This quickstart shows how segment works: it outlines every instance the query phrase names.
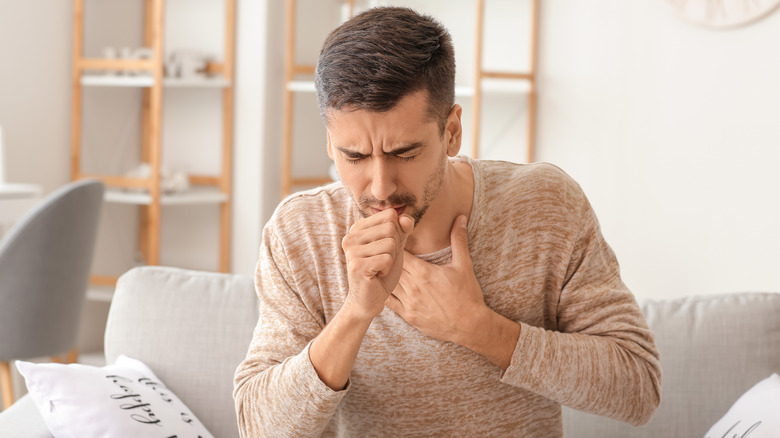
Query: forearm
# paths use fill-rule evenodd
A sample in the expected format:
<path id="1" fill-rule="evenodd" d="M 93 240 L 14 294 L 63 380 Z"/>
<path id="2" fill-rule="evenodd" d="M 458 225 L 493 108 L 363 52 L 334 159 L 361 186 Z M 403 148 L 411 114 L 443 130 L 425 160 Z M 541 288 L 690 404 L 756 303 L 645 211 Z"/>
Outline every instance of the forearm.
<path id="1" fill-rule="evenodd" d="M 335 391 L 339 391 L 345 389 L 364 337 L 371 323 L 371 318 L 361 317 L 352 312 L 349 304 L 345 304 L 312 343 L 309 352 L 311 362 L 319 377 L 328 387 Z"/>
<path id="2" fill-rule="evenodd" d="M 264 354 L 252 354 L 254 349 L 250 349 L 250 354 L 237 370 L 234 394 L 239 428 L 242 437 L 277 436 L 319 437 L 329 423 L 345 392 L 334 392 L 321 381 L 309 361 L 309 346 L 298 354 L 290 357 L 275 365 L 268 367 L 263 359 Z"/>
<path id="3" fill-rule="evenodd" d="M 660 402 L 661 374 L 658 358 L 638 343 L 617 334 L 606 335 L 591 335 L 576 333 L 563 333 L 523 324 L 522 330 L 511 365 L 501 378 L 502 382 L 537 393 L 566 406 L 637 425 L 647 423 Z"/>
<path id="4" fill-rule="evenodd" d="M 503 370 L 509 368 L 521 330 L 520 324 L 510 320 L 485 306 L 482 310 L 476 312 L 473 318 L 464 325 L 465 330 L 453 341 L 481 355 Z"/>

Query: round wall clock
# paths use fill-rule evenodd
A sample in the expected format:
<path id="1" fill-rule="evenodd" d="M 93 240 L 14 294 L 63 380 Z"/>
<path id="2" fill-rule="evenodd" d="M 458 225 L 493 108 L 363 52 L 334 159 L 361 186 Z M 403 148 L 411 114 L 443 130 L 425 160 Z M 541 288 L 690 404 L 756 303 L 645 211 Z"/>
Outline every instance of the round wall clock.
<path id="1" fill-rule="evenodd" d="M 692 23 L 713 28 L 728 28 L 747 24 L 755 21 L 767 15 L 780 5 L 780 0 L 665 0 L 674 9 L 681 18 Z"/>

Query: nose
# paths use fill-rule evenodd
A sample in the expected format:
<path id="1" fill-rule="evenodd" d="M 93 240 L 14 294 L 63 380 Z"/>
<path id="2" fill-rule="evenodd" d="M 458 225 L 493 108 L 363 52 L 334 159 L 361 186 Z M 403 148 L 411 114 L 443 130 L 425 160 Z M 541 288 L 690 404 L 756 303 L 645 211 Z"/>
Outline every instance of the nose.
<path id="1" fill-rule="evenodd" d="M 396 191 L 395 175 L 392 167 L 383 156 L 381 157 L 374 157 L 373 162 L 371 190 L 373 196 L 378 200 L 383 201 L 385 200 Z"/>

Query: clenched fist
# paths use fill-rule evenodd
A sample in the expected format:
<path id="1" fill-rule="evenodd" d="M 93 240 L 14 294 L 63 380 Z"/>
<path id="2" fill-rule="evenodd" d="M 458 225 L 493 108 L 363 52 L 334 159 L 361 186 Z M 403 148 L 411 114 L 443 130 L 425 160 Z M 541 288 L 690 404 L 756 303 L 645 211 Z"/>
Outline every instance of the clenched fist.
<path id="1" fill-rule="evenodd" d="M 372 319 L 382 312 L 386 300 L 397 286 L 403 267 L 403 254 L 407 239 L 414 227 L 414 220 L 408 215 L 399 216 L 394 209 L 390 208 L 356 222 L 342 241 L 342 246 L 346 256 L 349 290 L 345 306 L 361 318 Z"/>

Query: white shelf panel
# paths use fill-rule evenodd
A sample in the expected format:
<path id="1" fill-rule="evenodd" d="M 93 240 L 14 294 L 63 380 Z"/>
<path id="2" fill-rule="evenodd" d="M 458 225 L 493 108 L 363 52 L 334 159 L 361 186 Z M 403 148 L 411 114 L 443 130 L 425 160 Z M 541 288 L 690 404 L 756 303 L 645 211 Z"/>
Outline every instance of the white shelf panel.
<path id="1" fill-rule="evenodd" d="M 531 88 L 530 81 L 519 79 L 497 79 L 490 78 L 482 80 L 483 94 L 525 94 L 529 93 Z M 294 92 L 300 92 L 315 93 L 314 81 L 292 81 L 287 84 L 287 89 Z M 455 93 L 456 97 L 472 97 L 474 94 L 474 86 L 455 86 Z"/>
<path id="2" fill-rule="evenodd" d="M 115 290 L 114 287 L 107 286 L 103 286 L 89 285 L 86 296 L 87 299 L 93 301 L 107 302 L 111 302 L 113 298 Z"/>
<path id="3" fill-rule="evenodd" d="M 166 78 L 162 81 L 165 87 L 181 87 L 204 88 L 225 88 L 230 86 L 230 81 L 222 77 L 197 77 L 193 78 Z"/>
<path id="4" fill-rule="evenodd" d="M 41 186 L 32 184 L 12 183 L 0 183 L 0 199 L 6 200 L 17 199 L 31 199 L 40 198 L 43 190 Z"/>
<path id="5" fill-rule="evenodd" d="M 148 75 L 128 76 L 103 74 L 105 75 L 85 75 L 81 77 L 81 84 L 85 86 L 135 87 L 150 87 L 154 85 L 154 78 Z M 230 86 L 230 81 L 222 77 L 196 77 L 194 78 L 164 78 L 163 83 L 164 87 L 197 88 L 225 88 Z"/>
<path id="6" fill-rule="evenodd" d="M 85 86 L 101 86 L 124 87 L 151 87 L 154 83 L 154 78 L 146 75 L 130 76 L 111 75 L 105 74 L 103 75 L 83 75 L 81 78 L 81 84 Z"/>
<path id="7" fill-rule="evenodd" d="M 531 89 L 531 84 L 529 80 L 507 79 L 495 79 L 490 78 L 482 80 L 482 90 L 483 94 L 496 95 L 502 94 L 517 95 L 528 94 Z M 455 93 L 457 97 L 474 97 L 474 86 L 456 86 Z"/>
<path id="8" fill-rule="evenodd" d="M 298 92 L 308 92 L 315 93 L 315 86 L 313 81 L 292 81 L 287 83 L 287 89 L 291 91 Z"/>
<path id="9" fill-rule="evenodd" d="M 205 187 L 195 187 L 186 192 L 174 194 L 163 194 L 161 198 L 161 205 L 186 205 L 209 204 L 218 204 L 228 201 L 228 196 L 215 188 Z M 113 188 L 106 190 L 104 197 L 105 202 L 138 205 L 151 205 L 152 201 L 151 196 L 147 191 L 139 192 Z"/>

